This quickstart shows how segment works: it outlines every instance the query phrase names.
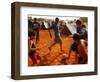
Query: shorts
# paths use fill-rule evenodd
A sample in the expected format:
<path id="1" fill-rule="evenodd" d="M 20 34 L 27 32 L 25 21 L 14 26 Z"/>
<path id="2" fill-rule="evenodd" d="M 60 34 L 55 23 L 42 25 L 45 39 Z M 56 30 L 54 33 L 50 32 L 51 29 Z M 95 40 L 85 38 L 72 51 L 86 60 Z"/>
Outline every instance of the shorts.
<path id="1" fill-rule="evenodd" d="M 54 41 L 56 42 L 54 43 L 62 43 L 61 39 L 59 38 L 61 37 L 55 37 Z"/>

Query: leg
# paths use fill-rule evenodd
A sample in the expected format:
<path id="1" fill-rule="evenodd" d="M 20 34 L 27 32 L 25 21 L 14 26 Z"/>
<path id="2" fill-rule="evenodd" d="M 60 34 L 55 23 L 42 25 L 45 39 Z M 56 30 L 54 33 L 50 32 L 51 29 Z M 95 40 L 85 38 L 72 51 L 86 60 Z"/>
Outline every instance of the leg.
<path id="1" fill-rule="evenodd" d="M 52 43 L 50 47 L 48 47 L 51 52 L 51 48 L 57 43 L 55 42 L 53 43 Z"/>
<path id="2" fill-rule="evenodd" d="M 36 45 L 39 41 L 39 30 L 36 30 Z"/>
<path id="3" fill-rule="evenodd" d="M 83 58 L 82 64 L 86 64 L 88 60 L 88 58 L 86 56 L 84 57 Z"/>
<path id="4" fill-rule="evenodd" d="M 37 64 L 37 61 L 35 55 L 29 55 L 32 60 L 33 64 Z"/>
<path id="5" fill-rule="evenodd" d="M 33 62 L 33 64 L 37 64 L 37 60 L 36 56 L 33 56 L 32 60 Z"/>
<path id="6" fill-rule="evenodd" d="M 41 58 L 37 52 L 37 55 L 36 56 L 38 60 L 41 60 Z"/>
<path id="7" fill-rule="evenodd" d="M 62 48 L 62 42 L 60 42 L 60 50 L 63 51 Z"/>

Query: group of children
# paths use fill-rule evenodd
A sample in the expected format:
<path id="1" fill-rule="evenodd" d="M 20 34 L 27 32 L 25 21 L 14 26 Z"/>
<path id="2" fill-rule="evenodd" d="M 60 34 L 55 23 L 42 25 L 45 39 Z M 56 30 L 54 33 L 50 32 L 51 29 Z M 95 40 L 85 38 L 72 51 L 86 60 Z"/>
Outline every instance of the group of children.
<path id="1" fill-rule="evenodd" d="M 82 23 L 80 20 L 77 20 L 76 23 L 76 27 L 77 33 L 76 33 L 72 35 L 73 40 L 73 44 L 72 42 L 71 46 L 69 50 L 69 53 L 68 54 L 70 59 L 71 53 L 71 52 L 75 52 L 74 53 L 76 57 L 76 62 L 77 60 L 78 64 L 86 64 L 88 61 L 88 38 L 86 26 L 83 24 Z"/>
<path id="2" fill-rule="evenodd" d="M 72 51 L 73 53 L 74 51 L 76 58 L 76 59 L 78 62 L 78 64 L 86 64 L 88 60 L 87 47 L 88 46 L 87 43 L 87 32 L 83 29 L 86 28 L 83 24 L 81 27 L 81 23 L 80 20 L 78 20 L 76 21 L 77 27 L 77 33 L 73 34 L 73 35 L 72 39 L 73 37 L 73 42 L 70 47 L 68 54 L 68 58 L 66 59 L 70 59 Z M 39 37 L 38 32 L 37 30 L 37 33 L 34 32 L 34 29 L 33 31 L 29 31 L 28 34 L 28 51 L 29 57 L 30 57 L 32 61 L 32 65 L 39 65 L 40 61 L 41 63 L 41 58 L 39 53 L 37 52 L 42 48 L 37 48 L 35 45 L 35 34 L 37 34 Z M 59 30 L 58 26 L 59 18 L 57 18 L 56 17 L 55 22 L 50 28 L 52 28 L 54 30 L 54 34 L 55 38 L 54 37 L 54 41 L 48 48 L 50 52 L 52 48 L 55 44 L 59 44 L 60 46 L 61 51 L 63 51 L 62 48 L 62 41 L 59 34 Z M 38 23 L 35 23 L 35 25 L 37 24 L 38 26 Z M 67 60 L 65 59 L 64 59 L 65 61 Z"/>

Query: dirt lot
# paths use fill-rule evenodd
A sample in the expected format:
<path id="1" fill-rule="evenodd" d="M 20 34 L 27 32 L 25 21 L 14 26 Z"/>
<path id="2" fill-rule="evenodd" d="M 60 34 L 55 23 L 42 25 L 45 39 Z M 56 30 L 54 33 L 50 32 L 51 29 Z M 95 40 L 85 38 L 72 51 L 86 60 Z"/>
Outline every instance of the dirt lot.
<path id="1" fill-rule="evenodd" d="M 52 43 L 54 39 L 54 35 L 52 30 L 51 34 L 52 32 L 52 38 L 50 38 L 48 30 L 44 30 L 40 31 L 40 40 L 38 44 L 37 43 L 36 47 L 40 47 L 41 49 L 38 51 L 37 51 L 39 54 L 42 60 L 37 63 L 39 64 L 35 64 L 36 67 L 38 65 L 43 65 L 41 66 L 45 65 L 49 66 L 47 65 L 57 65 L 72 64 L 76 64 L 77 62 L 75 59 L 75 55 L 73 52 L 70 58 L 68 60 L 68 53 L 70 46 L 71 45 L 73 41 L 72 38 L 68 37 L 62 37 L 63 48 L 63 52 L 60 51 L 60 49 L 59 44 L 57 44 L 53 47 L 52 48 L 51 53 L 48 48 Z M 32 61 L 28 56 L 28 66 L 33 66 L 34 66 L 34 65 L 33 65 L 32 65 Z"/>

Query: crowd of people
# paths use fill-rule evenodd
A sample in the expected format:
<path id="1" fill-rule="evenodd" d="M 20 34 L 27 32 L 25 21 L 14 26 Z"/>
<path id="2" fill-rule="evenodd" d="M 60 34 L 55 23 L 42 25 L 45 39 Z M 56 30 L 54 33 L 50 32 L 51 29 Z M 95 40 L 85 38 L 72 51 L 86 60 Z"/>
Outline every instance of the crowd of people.
<path id="1" fill-rule="evenodd" d="M 73 43 L 71 45 L 68 53 L 68 57 L 67 60 L 70 59 L 71 53 L 74 52 L 75 54 L 76 59 L 78 62 L 78 64 L 86 64 L 88 61 L 88 53 L 87 49 L 88 45 L 88 35 L 86 27 L 84 24 L 82 24 L 81 20 L 76 20 L 75 23 L 76 23 L 76 27 L 75 27 L 77 32 L 74 34 L 70 36 L 72 36 L 71 38 L 73 39 Z M 43 28 L 41 27 L 44 27 L 43 21 L 40 25 L 40 22 L 37 21 L 37 17 L 36 19 L 35 17 L 33 22 L 30 20 L 28 20 L 28 29 L 29 27 L 28 34 L 28 54 L 30 58 L 31 58 L 33 63 L 32 65 L 34 65 L 41 62 L 41 58 L 39 53 L 37 52 L 42 48 L 37 48 L 35 44 L 38 44 L 40 37 L 39 31 Z M 51 30 L 53 30 L 54 34 L 54 39 L 52 43 L 48 48 L 48 49 L 51 53 L 51 51 L 54 45 L 59 44 L 60 50 L 62 53 L 63 51 L 62 45 L 63 43 L 61 38 L 61 34 L 62 30 L 60 27 L 61 27 L 60 25 L 62 24 L 59 24 L 60 20 L 59 18 L 55 18 L 54 22 L 53 20 L 51 24 L 48 24 L 49 28 L 45 28 L 47 29 L 50 36 L 52 39 L 52 35 Z M 66 59 L 65 60 L 66 62 Z"/>

